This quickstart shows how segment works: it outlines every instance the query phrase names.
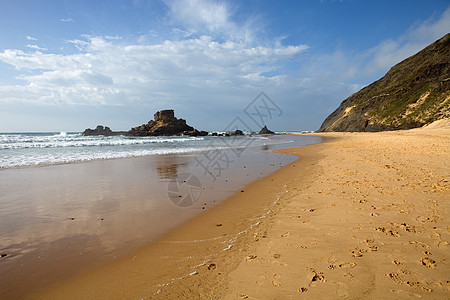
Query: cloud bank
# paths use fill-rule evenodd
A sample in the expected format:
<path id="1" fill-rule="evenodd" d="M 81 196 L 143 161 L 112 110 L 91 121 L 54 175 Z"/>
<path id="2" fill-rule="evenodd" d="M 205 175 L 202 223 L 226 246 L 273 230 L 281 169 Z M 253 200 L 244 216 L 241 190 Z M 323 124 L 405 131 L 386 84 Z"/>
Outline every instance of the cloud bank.
<path id="1" fill-rule="evenodd" d="M 41 53 L 41 50 L 47 50 L 36 45 L 26 46 L 39 51 L 30 52 L 14 49 L 7 49 L 0 53 L 0 60 L 15 67 L 21 74 L 18 78 L 23 81 L 24 85 L 6 86 L 0 87 L 0 91 L 3 96 L 0 101 L 51 103 L 107 104 L 115 105 L 146 101 L 158 98 L 176 98 L 188 96 L 188 90 L 208 90 L 219 89 L 223 91 L 244 86 L 256 88 L 263 81 L 276 82 L 280 81 L 280 76 L 266 77 L 263 73 L 276 70 L 278 61 L 289 60 L 309 48 L 305 45 L 269 47 L 249 47 L 244 43 L 231 41 L 217 42 L 210 36 L 204 36 L 177 41 L 167 40 L 161 44 L 144 45 L 134 44 L 124 45 L 106 37 L 96 36 L 84 36 L 83 39 L 68 41 L 79 51 L 74 54 Z"/>

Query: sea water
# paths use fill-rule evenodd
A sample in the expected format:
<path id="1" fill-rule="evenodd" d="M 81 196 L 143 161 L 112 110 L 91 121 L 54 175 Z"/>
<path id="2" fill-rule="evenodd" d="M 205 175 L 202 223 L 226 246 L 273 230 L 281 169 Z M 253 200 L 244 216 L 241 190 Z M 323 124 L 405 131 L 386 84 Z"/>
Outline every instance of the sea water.
<path id="1" fill-rule="evenodd" d="M 254 146 L 271 144 L 268 138 L 257 136 L 251 137 L 247 136 L 233 137 L 190 137 L 186 136 L 164 137 L 141 137 L 119 136 L 84 136 L 80 133 L 51 132 L 49 133 L 0 133 L 0 169 L 41 165 L 60 164 L 95 160 L 134 157 L 151 155 L 172 154 L 182 154 L 193 153 L 215 149 L 222 149 L 234 147 L 243 147 L 250 144 Z"/>

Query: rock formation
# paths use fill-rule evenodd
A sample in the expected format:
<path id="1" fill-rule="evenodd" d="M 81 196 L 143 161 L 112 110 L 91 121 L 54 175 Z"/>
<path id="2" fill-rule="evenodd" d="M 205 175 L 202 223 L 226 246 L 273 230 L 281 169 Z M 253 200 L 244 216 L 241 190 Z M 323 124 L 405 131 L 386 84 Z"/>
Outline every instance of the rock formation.
<path id="1" fill-rule="evenodd" d="M 85 130 L 82 134 L 82 135 L 87 136 L 96 136 L 100 135 L 107 136 L 111 136 L 120 134 L 121 133 L 113 132 L 109 127 L 105 127 L 101 125 L 98 125 L 95 129 L 91 129 L 89 128 Z"/>
<path id="2" fill-rule="evenodd" d="M 200 131 L 186 124 L 185 119 L 177 119 L 174 115 L 174 110 L 162 110 L 154 114 L 154 120 L 151 120 L 146 124 L 133 128 L 127 132 L 119 132 L 111 131 L 110 127 L 97 126 L 95 130 L 87 129 L 81 134 L 85 136 L 96 136 L 100 135 L 109 136 L 117 135 L 140 136 L 169 136 L 178 135 L 201 136 L 209 135 L 207 131 Z"/>
<path id="3" fill-rule="evenodd" d="M 179 119 L 174 116 L 174 110 L 162 110 L 154 114 L 154 120 L 150 120 L 147 124 L 132 128 L 128 133 L 128 135 L 135 136 L 166 136 L 181 135 L 198 136 L 207 135 L 208 133 L 204 131 L 199 131 L 188 125 L 184 119 Z"/>
<path id="4" fill-rule="evenodd" d="M 319 131 L 377 131 L 407 129 L 424 126 L 437 120 L 450 117 L 450 34 L 447 35 L 430 45 L 418 53 L 408 58 L 391 68 L 384 77 L 345 99 L 333 113 L 329 115 L 320 127 Z"/>
<path id="5" fill-rule="evenodd" d="M 267 128 L 267 126 L 264 126 L 259 132 L 259 134 L 275 134 L 275 133 Z"/>

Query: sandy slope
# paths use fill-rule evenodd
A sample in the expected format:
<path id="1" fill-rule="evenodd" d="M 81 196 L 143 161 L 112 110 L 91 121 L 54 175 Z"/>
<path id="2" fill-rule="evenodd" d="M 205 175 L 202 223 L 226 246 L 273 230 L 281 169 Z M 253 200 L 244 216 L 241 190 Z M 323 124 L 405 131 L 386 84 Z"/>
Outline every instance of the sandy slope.
<path id="1" fill-rule="evenodd" d="M 169 299 L 181 298 L 200 299 L 297 299 L 347 299 L 450 298 L 450 229 L 449 214 L 450 192 L 450 127 L 441 124 L 435 128 L 379 133 L 326 133 L 321 136 L 336 137 L 326 143 L 284 150 L 284 152 L 300 155 L 302 159 L 248 186 L 241 192 L 170 233 L 161 240 L 118 262 L 77 277 L 38 295 L 44 299 L 131 299 L 146 298 Z"/>

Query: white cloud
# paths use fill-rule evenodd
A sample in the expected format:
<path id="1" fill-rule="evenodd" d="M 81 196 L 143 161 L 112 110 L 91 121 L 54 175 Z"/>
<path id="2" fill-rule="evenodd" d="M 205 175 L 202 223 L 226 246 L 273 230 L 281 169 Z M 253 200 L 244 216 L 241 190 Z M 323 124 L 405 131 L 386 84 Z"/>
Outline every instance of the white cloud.
<path id="1" fill-rule="evenodd" d="M 44 47 L 40 47 L 37 45 L 35 45 L 30 44 L 26 45 L 27 48 L 34 49 L 40 51 L 47 51 L 48 49 Z"/>
<path id="2" fill-rule="evenodd" d="M 398 63 L 416 53 L 443 36 L 449 32 L 450 24 L 450 7 L 437 18 L 434 18 L 418 24 L 412 27 L 401 36 L 381 41 L 374 46 L 358 53 L 341 49 L 337 49 L 332 53 L 313 58 L 310 64 L 303 72 L 319 80 L 331 82 L 341 82 L 350 85 L 362 87 L 362 84 L 369 84 L 382 76 L 392 67 Z"/>
<path id="3" fill-rule="evenodd" d="M 233 26 L 229 19 L 229 14 L 227 5 L 224 3 L 219 3 L 201 0 L 190 0 L 186 1 L 174 0 L 166 1 L 166 3 L 170 8 L 173 18 L 184 24 L 187 28 L 199 31 L 205 27 L 211 32 L 227 29 Z"/>
<path id="4" fill-rule="evenodd" d="M 263 85 L 278 84 L 285 79 L 281 76 L 265 77 L 262 73 L 277 70 L 279 60 L 289 60 L 308 48 L 304 45 L 269 47 L 249 47 L 245 43 L 232 41 L 218 42 L 208 35 L 179 41 L 166 41 L 162 43 L 147 45 L 136 43 L 125 45 L 115 42 L 118 38 L 84 36 L 84 39 L 69 41 L 79 48 L 79 52 L 70 55 L 36 52 L 32 53 L 11 49 L 0 52 L 0 60 L 15 67 L 22 74 L 18 78 L 26 82 L 23 86 L 2 86 L 1 91 L 9 96 L 3 97 L 0 101 L 33 101 L 41 103 L 125 104 L 127 103 L 153 101 L 159 99 L 178 99 L 188 97 L 194 98 L 201 94 L 199 101 L 207 101 L 211 96 L 223 98 L 227 90 L 238 90 L 244 88 L 257 91 Z M 36 49 L 35 45 L 29 45 L 29 48 Z"/>
<path id="5" fill-rule="evenodd" d="M 71 18 L 61 18 L 60 21 L 63 22 L 73 22 L 75 21 Z"/>
<path id="6" fill-rule="evenodd" d="M 26 39 L 29 40 L 36 41 L 37 39 L 31 36 L 28 36 L 27 34 Z"/>
<path id="7" fill-rule="evenodd" d="M 111 36 L 107 35 L 103 37 L 106 39 L 111 40 L 121 40 L 122 38 L 118 36 Z"/>
<path id="8" fill-rule="evenodd" d="M 376 46 L 363 53 L 360 58 L 366 61 L 366 64 L 361 71 L 366 74 L 375 74 L 378 72 L 387 70 L 391 67 L 408 57 L 416 53 L 424 48 L 431 43 L 448 33 L 450 28 L 450 8 L 449 6 L 437 20 L 430 19 L 422 23 L 412 27 L 403 35 L 397 38 L 383 41 Z"/>
<path id="9" fill-rule="evenodd" d="M 195 33 L 200 34 L 212 35 L 218 37 L 220 36 L 226 39 L 236 40 L 248 42 L 253 42 L 259 26 L 256 21 L 256 17 L 248 17 L 247 21 L 242 24 L 238 24 L 232 20 L 232 14 L 233 10 L 230 6 L 230 2 L 222 1 L 200 0 L 164 0 L 170 11 L 169 16 L 175 24 L 183 27 L 183 29 L 175 29 L 185 32 L 185 36 L 190 36 Z"/>

